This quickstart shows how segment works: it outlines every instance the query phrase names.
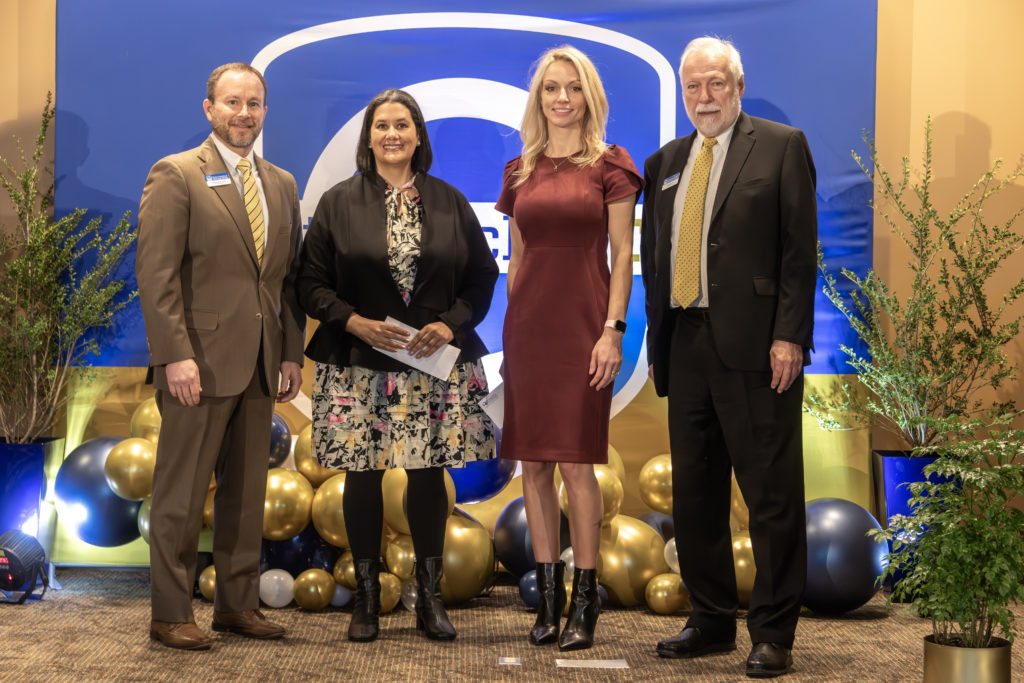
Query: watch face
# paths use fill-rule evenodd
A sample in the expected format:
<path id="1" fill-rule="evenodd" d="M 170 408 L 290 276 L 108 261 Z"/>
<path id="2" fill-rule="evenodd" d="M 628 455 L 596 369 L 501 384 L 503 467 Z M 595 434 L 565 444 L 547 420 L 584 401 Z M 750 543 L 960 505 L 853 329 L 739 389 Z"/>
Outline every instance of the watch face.
<path id="1" fill-rule="evenodd" d="M 606 327 L 610 327 L 621 333 L 625 333 L 626 329 L 626 322 L 619 320 L 610 320 L 606 322 Z"/>

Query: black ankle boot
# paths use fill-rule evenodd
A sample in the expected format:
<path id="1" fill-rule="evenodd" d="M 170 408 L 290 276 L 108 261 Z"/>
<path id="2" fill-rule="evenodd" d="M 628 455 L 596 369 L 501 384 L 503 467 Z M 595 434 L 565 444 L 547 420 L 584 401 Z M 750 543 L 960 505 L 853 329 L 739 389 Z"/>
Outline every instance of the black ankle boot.
<path id="1" fill-rule="evenodd" d="M 436 640 L 453 640 L 456 636 L 456 632 L 448 618 L 440 594 L 439 586 L 443 571 L 443 561 L 441 557 L 430 557 L 421 561 L 417 558 L 416 574 L 418 591 L 416 604 L 417 628 L 423 631 L 428 638 Z"/>
<path id="2" fill-rule="evenodd" d="M 596 569 L 581 569 L 575 568 L 569 612 L 566 624 L 559 638 L 559 650 L 564 651 L 590 648 L 593 642 L 594 633 L 600 608 L 597 587 Z"/>
<path id="3" fill-rule="evenodd" d="M 380 597 L 381 588 L 379 578 L 379 574 L 381 565 L 379 559 L 361 559 L 356 561 L 355 568 L 357 590 L 347 636 L 350 641 L 363 642 L 373 641 L 378 637 L 379 631 Z"/>
<path id="4" fill-rule="evenodd" d="M 531 642 L 536 645 L 542 645 L 554 643 L 558 640 L 559 632 L 559 624 L 566 602 L 564 579 L 565 563 L 560 561 L 556 563 L 537 563 L 536 576 L 539 599 L 537 618 L 529 635 Z"/>

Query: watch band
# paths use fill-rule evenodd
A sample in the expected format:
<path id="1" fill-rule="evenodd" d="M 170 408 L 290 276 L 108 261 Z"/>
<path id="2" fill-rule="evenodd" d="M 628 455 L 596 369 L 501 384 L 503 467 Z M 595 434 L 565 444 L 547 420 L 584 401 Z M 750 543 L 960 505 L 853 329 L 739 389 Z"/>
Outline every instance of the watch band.
<path id="1" fill-rule="evenodd" d="M 604 326 L 608 328 L 612 328 L 621 333 L 625 333 L 627 327 L 625 322 L 620 320 L 607 320 Z"/>

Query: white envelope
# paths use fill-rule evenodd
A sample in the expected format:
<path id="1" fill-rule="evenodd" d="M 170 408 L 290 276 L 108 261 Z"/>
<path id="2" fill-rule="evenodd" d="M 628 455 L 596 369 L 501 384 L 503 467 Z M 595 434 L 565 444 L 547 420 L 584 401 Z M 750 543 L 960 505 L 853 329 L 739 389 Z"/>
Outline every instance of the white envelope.
<path id="1" fill-rule="evenodd" d="M 447 380 L 460 353 L 459 349 L 447 343 L 431 355 L 420 358 L 415 357 L 404 348 L 397 351 L 389 351 L 375 347 L 376 350 L 409 366 L 443 380 Z M 399 327 L 409 332 L 411 338 L 420 331 L 388 315 L 385 322 Z"/>
<path id="2" fill-rule="evenodd" d="M 489 394 L 479 401 L 480 407 L 488 416 L 499 430 L 503 427 L 504 401 L 504 383 L 500 383 L 491 390 Z"/>

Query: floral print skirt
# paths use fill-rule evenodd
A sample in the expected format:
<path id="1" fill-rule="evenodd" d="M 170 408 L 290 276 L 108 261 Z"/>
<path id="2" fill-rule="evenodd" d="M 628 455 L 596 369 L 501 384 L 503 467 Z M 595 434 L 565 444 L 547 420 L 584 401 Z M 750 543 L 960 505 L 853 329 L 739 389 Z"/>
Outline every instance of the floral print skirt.
<path id="1" fill-rule="evenodd" d="M 413 369 L 399 372 L 381 371 L 355 366 L 344 367 L 323 363 L 316 363 L 313 391 L 313 444 L 320 464 L 328 468 L 360 471 L 395 468 L 462 467 L 465 462 L 492 458 L 495 454 L 494 426 L 478 403 L 488 393 L 486 379 L 481 361 L 456 364 L 446 381 Z"/>

